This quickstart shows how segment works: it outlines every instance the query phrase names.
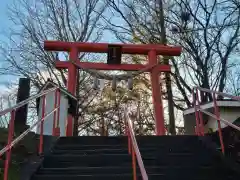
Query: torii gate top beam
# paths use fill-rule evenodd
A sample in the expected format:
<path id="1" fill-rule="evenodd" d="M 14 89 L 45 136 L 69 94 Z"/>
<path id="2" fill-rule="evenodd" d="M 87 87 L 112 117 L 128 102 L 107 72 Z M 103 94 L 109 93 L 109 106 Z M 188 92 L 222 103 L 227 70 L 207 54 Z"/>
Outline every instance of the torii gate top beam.
<path id="1" fill-rule="evenodd" d="M 71 42 L 51 41 L 45 41 L 44 44 L 44 49 L 48 51 L 63 51 L 70 52 L 72 48 L 77 48 L 79 52 L 83 52 L 102 53 L 107 53 L 108 49 L 108 43 L 89 43 Z M 136 54 L 147 55 L 150 51 L 154 50 L 155 51 L 157 55 L 176 56 L 180 56 L 182 50 L 181 47 L 174 47 L 162 45 L 152 44 L 111 44 L 113 45 L 117 45 L 122 46 L 122 53 L 125 54 Z"/>

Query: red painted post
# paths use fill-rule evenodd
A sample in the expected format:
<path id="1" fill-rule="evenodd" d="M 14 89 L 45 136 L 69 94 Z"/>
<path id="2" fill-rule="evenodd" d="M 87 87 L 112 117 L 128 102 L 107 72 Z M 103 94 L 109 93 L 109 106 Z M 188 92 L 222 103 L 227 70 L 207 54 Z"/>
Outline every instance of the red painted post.
<path id="1" fill-rule="evenodd" d="M 58 112 L 54 111 L 53 120 L 52 135 L 52 136 L 56 136 L 56 131 L 55 133 L 56 125 L 56 120 L 57 114 L 56 113 Z M 54 94 L 55 99 L 54 104 L 54 109 L 58 108 L 57 107 L 57 103 L 58 99 L 57 95 L 58 97 L 58 92 L 57 91 L 59 90 L 55 90 L 55 96 Z"/>
<path id="2" fill-rule="evenodd" d="M 200 135 L 199 122 L 199 118 L 198 114 L 199 116 L 197 106 L 196 102 L 197 104 L 196 98 L 195 89 L 193 89 L 192 96 L 193 96 L 193 100 L 195 112 L 196 124 L 196 128 L 195 129 L 196 135 L 200 136 L 198 135 Z"/>
<path id="3" fill-rule="evenodd" d="M 130 135 L 128 135 L 128 153 L 131 154 L 132 152 L 132 147 Z"/>
<path id="4" fill-rule="evenodd" d="M 128 153 L 131 154 L 132 154 L 132 145 L 131 141 L 130 132 L 129 133 L 130 129 L 129 131 L 129 126 L 127 126 L 127 130 L 128 142 Z"/>
<path id="5" fill-rule="evenodd" d="M 154 67 L 150 73 L 152 89 L 152 97 L 154 108 L 155 117 L 156 129 L 156 135 L 163 135 L 165 134 L 164 125 L 164 114 L 162 102 L 161 86 L 159 77 L 160 75 L 158 70 Z M 148 54 L 148 60 L 150 65 L 158 64 L 157 55 L 155 51 L 151 50 Z"/>
<path id="6" fill-rule="evenodd" d="M 8 145 L 7 145 L 9 149 L 8 150 L 6 153 L 6 158 L 4 168 L 4 180 L 8 180 L 8 175 L 9 165 L 11 158 L 11 144 L 13 139 L 14 129 L 15 114 L 15 110 L 12 110 L 11 113 L 11 117 L 9 125 L 8 138 Z"/>
<path id="7" fill-rule="evenodd" d="M 198 132 L 196 126 L 194 127 L 195 133 L 198 137 Z M 196 114 L 196 113 L 195 112 L 195 114 Z"/>
<path id="8" fill-rule="evenodd" d="M 77 72 L 78 68 L 73 64 L 70 64 L 68 67 L 68 76 L 67 87 L 68 91 L 75 95 L 76 91 L 77 77 Z M 69 115 L 68 117 L 67 126 L 66 135 L 69 136 L 73 136 L 73 117 Z M 69 56 L 70 61 L 76 62 L 78 59 L 78 55 L 79 53 L 77 48 L 75 47 L 71 47 L 70 51 Z"/>
<path id="9" fill-rule="evenodd" d="M 168 131 L 166 127 L 164 128 L 165 132 L 165 135 L 168 135 Z"/>
<path id="10" fill-rule="evenodd" d="M 136 166 L 136 158 L 134 148 L 132 144 L 132 164 L 133 168 L 132 166 L 133 170 L 133 180 L 137 180 Z"/>
<path id="11" fill-rule="evenodd" d="M 56 123 L 55 134 L 56 136 L 60 136 L 60 132 L 61 134 L 59 124 L 60 118 L 59 120 L 60 116 L 60 110 L 61 96 L 60 89 L 57 89 L 57 95 L 58 99 L 57 106 L 58 107 L 57 114 Z"/>
<path id="12" fill-rule="evenodd" d="M 199 110 L 198 113 L 200 121 L 200 126 L 199 130 L 200 130 L 202 136 L 204 136 L 205 133 L 204 130 L 203 115 L 201 111 Z M 199 108 L 201 107 L 199 94 L 199 90 L 197 88 L 196 90 L 196 97 L 197 103 Z"/>
<path id="13" fill-rule="evenodd" d="M 218 128 L 219 137 L 222 151 L 223 155 L 225 153 L 225 149 L 223 139 L 222 130 L 220 120 L 220 115 L 219 108 L 217 104 L 216 95 L 214 92 L 213 94 L 214 110 L 215 114 L 217 118 Z"/>
<path id="14" fill-rule="evenodd" d="M 40 130 L 40 134 L 39 149 L 39 154 L 40 156 L 43 152 L 43 135 L 44 125 L 45 109 L 46 95 L 43 95 L 42 98 L 42 112 L 41 119 Z"/>
<path id="15" fill-rule="evenodd" d="M 124 116 L 125 130 L 125 135 L 127 136 L 128 144 L 128 153 L 131 154 L 132 147 L 131 144 L 131 140 L 130 135 L 129 128 L 127 120 L 127 117 L 125 113 L 124 112 Z"/>

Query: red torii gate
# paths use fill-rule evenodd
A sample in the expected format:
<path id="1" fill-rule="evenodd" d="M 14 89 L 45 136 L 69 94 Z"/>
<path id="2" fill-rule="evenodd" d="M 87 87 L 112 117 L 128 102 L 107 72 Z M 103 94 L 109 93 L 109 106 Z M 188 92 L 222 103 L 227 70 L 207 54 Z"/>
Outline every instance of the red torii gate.
<path id="1" fill-rule="evenodd" d="M 115 65 L 102 63 L 84 62 L 79 61 L 79 53 L 82 52 L 103 53 L 107 53 L 109 44 L 105 43 L 86 43 L 72 42 L 50 41 L 44 41 L 44 49 L 48 51 L 62 51 L 69 52 L 69 59 L 79 66 L 78 67 L 69 61 L 56 61 L 56 68 L 61 69 L 68 69 L 68 76 L 67 87 L 68 91 L 74 95 L 76 94 L 77 72 L 79 67 L 90 69 L 105 70 L 120 70 L 131 71 L 140 70 L 148 67 L 152 67 L 154 68 L 149 68 L 148 72 L 150 72 L 151 81 L 152 89 L 152 95 L 154 107 L 155 115 L 156 131 L 156 135 L 165 135 L 164 120 L 164 114 L 163 110 L 159 75 L 161 71 L 162 72 L 170 72 L 171 70 L 170 65 L 164 65 L 162 64 L 156 65 L 158 62 L 157 55 L 174 56 L 179 56 L 181 53 L 181 47 L 175 47 L 160 45 L 151 44 L 147 45 L 141 44 L 142 45 L 130 44 L 111 44 L 114 45 L 121 46 L 122 52 L 124 54 L 133 54 L 148 55 L 148 64 L 123 64 Z M 73 134 L 73 117 L 69 115 L 68 117 L 66 135 L 71 137 Z"/>

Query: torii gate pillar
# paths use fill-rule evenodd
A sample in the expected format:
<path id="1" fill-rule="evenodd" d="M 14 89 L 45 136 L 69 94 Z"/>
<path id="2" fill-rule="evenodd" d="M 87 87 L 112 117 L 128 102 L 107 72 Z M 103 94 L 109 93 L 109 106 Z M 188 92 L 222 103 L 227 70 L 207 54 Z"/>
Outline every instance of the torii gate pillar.
<path id="1" fill-rule="evenodd" d="M 78 74 L 78 72 L 77 74 L 78 68 L 72 63 L 68 65 L 68 74 L 67 87 L 68 91 L 72 93 L 74 95 L 76 95 L 76 86 L 78 82 L 77 83 L 78 77 L 77 79 Z M 73 118 L 70 114 L 68 116 L 66 130 L 66 136 L 73 136 L 73 127 L 74 123 Z M 69 53 L 69 59 L 75 62 L 78 60 L 78 53 L 79 53 L 77 48 L 71 48 L 70 52 Z"/>
<path id="2" fill-rule="evenodd" d="M 162 102 L 161 84 L 159 76 L 160 76 L 160 72 L 159 71 L 155 66 L 150 73 L 151 82 L 152 88 L 152 99 L 154 107 L 155 121 L 155 126 L 156 134 L 159 135 L 163 135 L 165 134 L 164 117 L 164 112 Z M 153 65 L 158 63 L 156 51 L 150 51 L 148 54 L 148 56 L 149 64 Z"/>
<path id="3" fill-rule="evenodd" d="M 90 69 L 103 70 L 116 70 L 135 71 L 147 68 L 147 70 L 150 74 L 152 89 L 152 96 L 154 108 L 155 118 L 155 127 L 156 135 L 165 135 L 164 114 L 162 102 L 161 86 L 159 77 L 161 72 L 170 72 L 172 68 L 168 65 L 159 64 L 157 59 L 157 55 L 174 56 L 179 56 L 181 53 L 181 47 L 173 47 L 161 45 L 150 45 L 120 44 L 113 44 L 122 47 L 122 54 L 133 54 L 148 55 L 148 64 L 119 64 L 119 65 L 100 63 L 80 62 L 78 58 L 78 52 L 84 52 L 107 53 L 109 44 L 103 43 L 86 43 L 72 42 L 50 41 L 44 41 L 44 49 L 48 51 L 65 51 L 69 52 L 70 61 L 56 61 L 56 67 L 59 69 L 68 69 L 68 80 L 67 85 L 68 91 L 74 95 L 76 94 L 77 76 L 77 72 L 78 68 Z M 69 115 L 67 123 L 66 134 L 68 136 L 73 136 L 73 118 Z M 74 63 L 73 65 L 72 60 Z"/>

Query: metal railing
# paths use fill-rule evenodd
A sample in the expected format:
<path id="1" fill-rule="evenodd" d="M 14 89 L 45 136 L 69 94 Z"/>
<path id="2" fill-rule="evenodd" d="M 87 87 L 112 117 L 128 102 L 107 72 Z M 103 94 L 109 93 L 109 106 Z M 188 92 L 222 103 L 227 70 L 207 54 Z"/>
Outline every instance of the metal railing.
<path id="1" fill-rule="evenodd" d="M 217 103 L 218 100 L 217 97 L 226 97 L 231 99 L 232 100 L 240 101 L 240 97 L 239 96 L 235 96 L 225 93 L 211 90 L 204 88 L 199 87 L 195 87 L 192 92 L 193 96 L 193 100 L 195 111 L 196 123 L 196 127 L 195 131 L 198 136 L 204 136 L 205 134 L 203 119 L 203 113 L 213 118 L 213 119 L 217 121 L 219 138 L 221 147 L 222 153 L 225 154 L 225 149 L 223 139 L 222 131 L 221 122 L 228 126 L 229 126 L 239 131 L 240 131 L 240 127 L 239 127 L 228 121 L 220 117 L 220 111 L 219 107 Z M 201 108 L 200 94 L 198 93 L 208 93 L 211 95 L 213 102 L 214 110 L 214 114 L 205 110 Z"/>
<path id="2" fill-rule="evenodd" d="M 40 124 L 40 129 L 39 146 L 38 153 L 41 154 L 43 153 L 43 140 L 44 122 L 47 117 L 54 113 L 53 126 L 53 135 L 55 136 L 59 136 L 60 134 L 59 121 L 59 116 L 60 100 L 61 96 L 60 93 L 61 89 L 59 87 L 55 87 L 48 90 L 38 93 L 10 108 L 4 110 L 0 112 L 0 116 L 4 115 L 7 113 L 11 113 L 10 118 L 8 130 L 8 139 L 7 144 L 0 152 L 0 157 L 4 154 L 6 153 L 6 157 L 4 167 L 4 180 L 8 180 L 8 174 L 11 157 L 11 151 L 14 146 L 15 145 L 20 141 L 33 129 L 39 126 Z M 13 141 L 15 116 L 16 110 L 29 103 L 29 102 L 38 98 L 42 98 L 42 106 L 41 119 L 34 123 L 31 127 L 26 130 L 19 136 L 15 139 Z M 45 114 L 46 97 L 49 93 L 54 92 L 55 90 L 55 96 L 54 109 L 50 112 L 47 114 Z"/>
<path id="3" fill-rule="evenodd" d="M 137 180 L 136 164 L 136 160 L 137 158 L 138 165 L 140 169 L 141 175 L 143 180 L 148 180 L 148 177 L 146 171 L 138 145 L 136 140 L 134 130 L 133 132 L 133 127 L 132 122 L 129 116 L 129 112 L 127 108 L 126 107 L 124 113 L 125 123 L 125 127 L 126 127 L 125 131 L 125 135 L 129 136 L 128 137 L 128 151 L 132 156 L 132 160 L 133 176 L 133 180 Z"/>

